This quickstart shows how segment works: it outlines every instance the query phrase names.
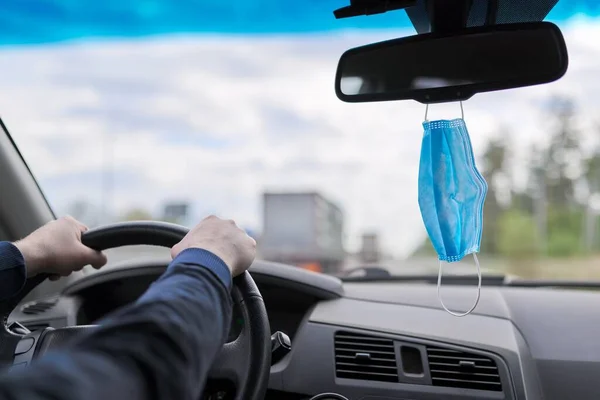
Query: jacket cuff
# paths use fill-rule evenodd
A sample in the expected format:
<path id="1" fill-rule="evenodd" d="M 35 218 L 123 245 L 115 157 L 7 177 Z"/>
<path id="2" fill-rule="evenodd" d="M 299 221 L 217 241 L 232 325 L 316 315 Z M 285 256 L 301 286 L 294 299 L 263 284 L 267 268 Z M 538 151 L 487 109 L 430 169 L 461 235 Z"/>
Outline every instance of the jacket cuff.
<path id="1" fill-rule="evenodd" d="M 23 287 L 26 281 L 27 277 L 25 262 L 24 257 L 20 250 L 13 244 L 9 242 L 0 242 L 0 300 L 7 299 L 17 294 Z"/>
<path id="2" fill-rule="evenodd" d="M 183 264 L 191 264 L 203 267 L 211 271 L 220 279 L 227 289 L 231 289 L 232 283 L 232 278 L 230 269 L 223 260 L 212 252 L 199 248 L 189 248 L 179 253 L 176 258 L 172 261 L 170 265 Z"/>

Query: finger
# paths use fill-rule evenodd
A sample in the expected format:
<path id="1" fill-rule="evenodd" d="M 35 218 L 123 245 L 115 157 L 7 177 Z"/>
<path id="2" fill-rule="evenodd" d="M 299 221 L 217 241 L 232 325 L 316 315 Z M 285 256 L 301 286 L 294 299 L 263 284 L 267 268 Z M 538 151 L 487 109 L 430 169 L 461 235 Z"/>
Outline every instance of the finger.
<path id="1" fill-rule="evenodd" d="M 174 246 L 172 247 L 170 253 L 173 260 L 178 254 L 179 254 L 181 250 L 181 244 L 180 246 L 181 241 Z"/>
<path id="2" fill-rule="evenodd" d="M 83 270 L 83 268 L 88 264 L 78 264 L 80 265 L 76 265 L 76 267 L 71 270 L 73 271 L 79 271 Z"/>
<path id="3" fill-rule="evenodd" d="M 75 225 L 76 225 L 80 232 L 85 232 L 90 229 L 84 224 L 76 220 L 74 220 Z"/>
<path id="4" fill-rule="evenodd" d="M 70 215 L 68 215 L 64 217 L 60 219 L 62 219 L 68 222 L 71 226 L 75 227 L 79 230 L 81 230 L 81 226 L 85 226 L 84 225 Z"/>
<path id="5" fill-rule="evenodd" d="M 72 225 L 74 227 L 77 229 L 77 234 L 76 236 L 79 241 L 81 241 L 81 234 L 85 232 L 90 229 L 86 226 L 86 225 L 82 223 L 70 216 L 65 217 Z"/>
<path id="6" fill-rule="evenodd" d="M 253 247 L 256 247 L 257 244 L 255 239 L 251 236 L 246 233 L 246 235 Z"/>
<path id="7" fill-rule="evenodd" d="M 83 262 L 84 265 L 89 264 L 95 269 L 99 269 L 107 263 L 107 258 L 105 254 L 99 251 L 95 250 L 83 245 L 82 244 Z"/>
<path id="8" fill-rule="evenodd" d="M 96 259 L 92 262 L 89 264 L 93 266 L 92 267 L 96 269 L 100 269 L 101 268 L 107 264 L 107 258 L 105 254 L 101 252 L 96 251 L 95 253 L 95 257 Z"/>

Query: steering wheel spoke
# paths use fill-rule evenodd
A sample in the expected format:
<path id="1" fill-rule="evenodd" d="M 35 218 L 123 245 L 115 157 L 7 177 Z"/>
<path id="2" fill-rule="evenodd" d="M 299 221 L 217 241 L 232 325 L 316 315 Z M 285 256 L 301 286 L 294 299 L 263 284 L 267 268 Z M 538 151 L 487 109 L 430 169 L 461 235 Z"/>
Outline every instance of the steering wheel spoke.
<path id="1" fill-rule="evenodd" d="M 208 374 L 208 379 L 222 379 L 231 381 L 238 389 L 244 381 L 247 374 L 247 367 L 250 362 L 250 355 L 245 342 L 247 338 L 241 334 L 235 341 L 224 345 L 218 354 Z"/>

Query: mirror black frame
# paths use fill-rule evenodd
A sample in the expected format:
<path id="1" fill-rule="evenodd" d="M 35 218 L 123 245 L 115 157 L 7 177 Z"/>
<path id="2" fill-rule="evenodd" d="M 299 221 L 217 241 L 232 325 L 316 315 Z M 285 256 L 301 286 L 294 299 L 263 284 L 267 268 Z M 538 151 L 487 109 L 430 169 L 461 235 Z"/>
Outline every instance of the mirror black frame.
<path id="1" fill-rule="evenodd" d="M 338 64 L 335 80 L 335 91 L 338 98 L 347 103 L 372 102 L 407 100 L 414 100 L 424 104 L 429 104 L 467 100 L 478 93 L 503 90 L 549 83 L 559 79 L 566 73 L 568 66 L 568 54 L 564 38 L 558 26 L 552 23 L 544 21 L 476 27 L 464 29 L 450 34 L 430 33 L 417 35 L 375 43 L 350 49 L 343 53 Z M 498 83 L 482 83 L 440 88 L 409 90 L 405 92 L 347 95 L 341 92 L 341 71 L 345 58 L 356 53 L 368 51 L 382 47 L 393 46 L 399 43 L 407 43 L 465 35 L 499 32 L 537 30 L 541 28 L 552 30 L 556 38 L 557 52 L 560 57 L 560 69 L 555 74 L 541 75 L 536 79 L 515 79 Z"/>

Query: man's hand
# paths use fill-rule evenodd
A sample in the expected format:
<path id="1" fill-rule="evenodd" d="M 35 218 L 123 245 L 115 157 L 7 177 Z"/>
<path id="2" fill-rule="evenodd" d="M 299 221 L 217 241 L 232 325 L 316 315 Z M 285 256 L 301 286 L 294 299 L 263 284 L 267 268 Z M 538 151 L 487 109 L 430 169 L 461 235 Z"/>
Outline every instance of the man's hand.
<path id="1" fill-rule="evenodd" d="M 209 216 L 203 220 L 196 226 L 177 244 L 171 250 L 171 256 L 174 258 L 182 251 L 189 248 L 200 248 L 211 252 L 219 257 L 226 263 L 234 277 L 242 273 L 248 269 L 255 258 L 256 250 L 256 242 L 237 226 L 233 220 L 222 220 L 214 216 Z"/>
<path id="2" fill-rule="evenodd" d="M 64 217 L 47 224 L 38 229 L 22 240 L 14 243 L 24 256 L 28 278 L 41 273 L 47 273 L 55 276 L 68 276 L 74 271 L 79 271 L 86 265 L 90 264 L 95 268 L 99 268 L 106 264 L 107 260 L 105 255 L 82 244 L 81 239 L 82 233 L 86 231 L 87 227 L 71 217 Z"/>

